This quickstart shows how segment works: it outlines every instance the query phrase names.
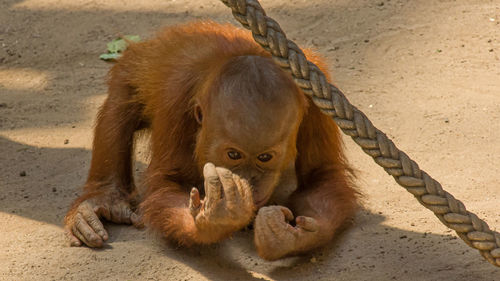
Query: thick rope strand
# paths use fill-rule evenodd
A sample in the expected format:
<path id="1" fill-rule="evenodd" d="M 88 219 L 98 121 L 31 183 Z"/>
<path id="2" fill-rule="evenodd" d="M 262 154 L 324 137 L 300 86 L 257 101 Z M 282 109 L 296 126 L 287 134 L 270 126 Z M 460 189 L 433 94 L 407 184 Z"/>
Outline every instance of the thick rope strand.
<path id="1" fill-rule="evenodd" d="M 396 182 L 416 197 L 423 206 L 432 211 L 444 225 L 456 231 L 457 235 L 470 246 L 478 250 L 484 258 L 494 265 L 500 266 L 500 233 L 490 230 L 489 225 L 474 214 L 466 210 L 464 204 L 442 188 L 440 183 L 419 168 L 418 164 L 397 148 L 391 140 L 381 131 L 374 126 L 364 113 L 352 105 L 338 88 L 327 82 L 325 76 L 316 65 L 307 60 L 303 52 L 295 43 L 288 39 L 276 21 L 266 15 L 258 0 L 221 0 L 225 5 L 232 9 L 233 16 L 246 28 L 252 31 L 255 41 L 272 54 L 273 59 L 281 68 L 290 73 L 296 83 L 313 101 L 322 111 L 333 119 L 344 133 L 348 135 L 389 174 L 393 176 Z"/>

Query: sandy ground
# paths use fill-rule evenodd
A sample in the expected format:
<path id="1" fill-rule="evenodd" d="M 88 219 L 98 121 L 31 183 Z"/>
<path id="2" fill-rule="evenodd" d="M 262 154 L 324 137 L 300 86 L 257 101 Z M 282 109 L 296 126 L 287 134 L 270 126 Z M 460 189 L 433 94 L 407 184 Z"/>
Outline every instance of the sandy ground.
<path id="1" fill-rule="evenodd" d="M 147 39 L 159 27 L 201 18 L 235 22 L 226 6 L 215 0 L 192 1 L 158 0 L 131 1 L 117 0 L 1 0 L 0 8 L 0 280 L 376 280 L 500 280 L 500 270 L 484 261 L 475 250 L 469 248 L 410 195 L 399 186 L 349 139 L 345 140 L 352 164 L 359 172 L 358 184 L 364 195 L 365 209 L 355 218 L 355 225 L 326 247 L 302 257 L 270 262 L 260 259 L 254 250 L 251 232 L 240 232 L 232 239 L 218 245 L 188 250 L 165 245 L 144 231 L 118 225 L 108 225 L 111 237 L 107 247 L 100 250 L 67 247 L 62 231 L 62 219 L 70 203 L 81 191 L 89 165 L 93 123 L 97 109 L 105 97 L 105 76 L 110 65 L 98 60 L 107 42 L 119 34 L 137 34 Z M 354 104 L 362 110 L 427 172 L 440 181 L 446 189 L 464 202 L 468 208 L 486 220 L 494 230 L 500 228 L 500 5 L 500 0 L 413 1 L 393 0 L 316 0 L 264 0 L 262 4 L 279 22 L 288 35 L 300 45 L 314 47 L 326 57 L 336 82 Z M 138 168 L 144 167 L 147 162 L 143 151 L 138 157 Z"/>

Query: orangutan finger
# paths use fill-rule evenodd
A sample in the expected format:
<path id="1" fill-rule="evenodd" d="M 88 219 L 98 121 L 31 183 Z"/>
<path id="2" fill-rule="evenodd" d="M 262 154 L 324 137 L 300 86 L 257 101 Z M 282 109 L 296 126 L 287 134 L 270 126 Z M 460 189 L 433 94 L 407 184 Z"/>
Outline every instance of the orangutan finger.
<path id="1" fill-rule="evenodd" d="M 133 212 L 130 218 L 133 225 L 137 228 L 139 228 L 139 229 L 144 227 L 144 224 L 142 220 L 141 216 Z"/>
<path id="2" fill-rule="evenodd" d="M 241 197 L 242 197 L 243 202 L 244 202 L 252 206 L 253 206 L 253 199 L 252 190 L 247 180 L 246 180 L 242 178 L 236 174 L 233 174 L 233 180 L 236 184 Z"/>
<path id="3" fill-rule="evenodd" d="M 222 184 L 217 173 L 215 166 L 211 163 L 207 163 L 204 167 L 203 173 L 204 173 L 205 182 L 204 183 L 206 196 L 204 201 L 206 209 L 210 209 L 220 200 L 222 191 Z"/>
<path id="4" fill-rule="evenodd" d="M 87 223 L 84 219 L 82 215 L 79 212 L 75 217 L 75 223 L 73 227 L 73 232 L 80 240 L 86 244 L 91 247 L 101 247 L 103 243 L 103 241 L 100 236 L 96 233 L 94 231 Z"/>
<path id="5" fill-rule="evenodd" d="M 193 187 L 191 190 L 190 195 L 189 206 L 190 212 L 193 217 L 195 217 L 198 215 L 201 205 L 200 197 L 199 192 L 197 188 Z"/>
<path id="6" fill-rule="evenodd" d="M 293 220 L 294 216 L 290 209 L 286 208 L 288 207 L 279 206 L 281 211 L 284 215 L 287 222 Z"/>
<path id="7" fill-rule="evenodd" d="M 65 227 L 65 234 L 69 241 L 70 246 L 75 247 L 81 246 L 81 242 L 82 243 L 72 232 L 68 227 Z"/>
<path id="8" fill-rule="evenodd" d="M 318 224 L 316 220 L 314 218 L 310 217 L 302 216 L 298 216 L 296 219 L 296 223 L 297 227 L 299 227 L 305 230 L 310 232 L 314 232 L 318 230 Z"/>
<path id="9" fill-rule="evenodd" d="M 86 209 L 81 212 L 81 213 L 83 217 L 91 228 L 95 231 L 94 232 L 98 234 L 104 241 L 108 239 L 108 235 L 102 223 L 96 213 L 90 210 Z"/>
<path id="10" fill-rule="evenodd" d="M 234 206 L 239 202 L 239 199 L 237 195 L 237 186 L 233 179 L 232 173 L 230 170 L 223 168 L 217 167 L 216 170 L 217 172 L 223 188 L 224 193 L 224 197 L 227 205 L 228 204 Z"/>
<path id="11" fill-rule="evenodd" d="M 97 216 L 105 219 L 109 221 L 112 221 L 111 217 L 111 213 L 109 208 L 107 207 L 101 206 L 97 206 L 95 207 L 94 208 L 94 212 L 95 212 Z"/>

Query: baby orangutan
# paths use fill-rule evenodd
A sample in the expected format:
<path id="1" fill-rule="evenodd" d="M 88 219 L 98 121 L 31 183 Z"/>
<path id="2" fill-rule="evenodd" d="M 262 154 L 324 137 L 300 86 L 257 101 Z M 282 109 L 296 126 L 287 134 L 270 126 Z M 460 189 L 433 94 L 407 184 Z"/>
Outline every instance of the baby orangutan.
<path id="1" fill-rule="evenodd" d="M 108 96 L 98 115 L 90 170 L 83 194 L 74 202 L 65 219 L 66 231 L 73 246 L 101 247 L 109 237 L 100 219 L 120 223 L 144 224 L 181 245 L 217 243 L 254 221 L 255 243 L 259 256 L 271 260 L 308 251 L 330 241 L 337 230 L 357 209 L 356 194 L 349 179 L 349 169 L 344 158 L 338 127 L 299 90 L 289 75 L 280 69 L 263 49 L 255 43 L 249 33 L 229 25 L 222 25 L 211 22 L 196 22 L 185 25 L 167 28 L 152 40 L 131 44 L 110 71 Z M 151 160 L 146 172 L 146 191 L 140 204 L 136 205 L 137 194 L 132 175 L 132 160 L 134 132 L 146 128 L 151 131 Z M 324 69 L 324 64 L 310 51 L 306 57 Z"/>

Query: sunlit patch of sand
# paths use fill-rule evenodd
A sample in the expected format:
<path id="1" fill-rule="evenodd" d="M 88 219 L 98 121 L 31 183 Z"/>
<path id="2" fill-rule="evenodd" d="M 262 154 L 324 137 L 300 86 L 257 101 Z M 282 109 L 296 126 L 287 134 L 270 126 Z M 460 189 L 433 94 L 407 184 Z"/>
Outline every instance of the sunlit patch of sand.
<path id="1" fill-rule="evenodd" d="M 136 1 L 113 0 L 103 1 L 95 1 L 91 0 L 74 2 L 76 1 L 58 0 L 25 0 L 13 5 L 11 8 L 18 9 L 45 10 L 53 10 L 55 6 L 59 10 L 63 9 L 68 10 L 76 10 L 80 11 L 93 10 L 91 11 L 100 10 L 123 11 L 155 11 L 162 10 L 161 8 L 175 4 L 176 0 L 164 1 L 166 0 Z"/>
<path id="2" fill-rule="evenodd" d="M 47 72 L 25 68 L 17 69 L 0 69 L 0 87 L 13 90 L 39 90 L 44 88 L 48 85 L 50 76 Z"/>

